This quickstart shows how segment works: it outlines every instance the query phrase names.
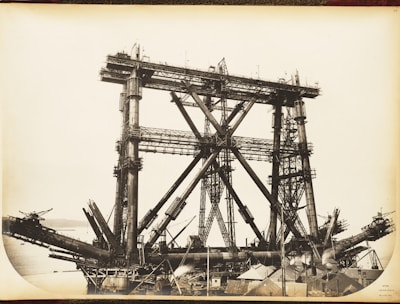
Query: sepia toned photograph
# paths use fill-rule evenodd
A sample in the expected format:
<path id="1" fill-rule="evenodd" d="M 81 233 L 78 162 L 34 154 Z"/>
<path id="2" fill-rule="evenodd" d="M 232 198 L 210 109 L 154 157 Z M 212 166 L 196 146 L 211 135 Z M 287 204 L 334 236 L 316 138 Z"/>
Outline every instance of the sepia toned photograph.
<path id="1" fill-rule="evenodd" d="M 0 6 L 2 159 L 2 232 L 0 258 L 0 300 L 50 299 L 151 299 L 273 301 L 279 300 L 320 301 L 399 302 L 400 286 L 396 277 L 400 269 L 397 231 L 399 214 L 399 147 L 400 15 L 397 7 L 365 7 L 165 6 L 5 4 Z"/>

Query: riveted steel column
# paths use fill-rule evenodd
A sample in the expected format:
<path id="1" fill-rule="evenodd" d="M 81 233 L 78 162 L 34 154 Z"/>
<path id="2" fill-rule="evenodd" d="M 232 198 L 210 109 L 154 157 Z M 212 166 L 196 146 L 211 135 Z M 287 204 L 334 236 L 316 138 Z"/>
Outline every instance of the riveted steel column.
<path id="1" fill-rule="evenodd" d="M 124 178 L 122 170 L 122 164 L 124 157 L 123 141 L 124 133 L 124 127 L 127 122 L 127 115 L 125 115 L 125 111 L 127 111 L 126 102 L 126 91 L 127 87 L 124 83 L 122 92 L 120 94 L 119 109 L 122 114 L 122 119 L 121 136 L 120 140 L 116 143 L 116 149 L 119 155 L 118 166 L 114 168 L 114 175 L 116 178 L 116 192 L 114 214 L 114 229 L 113 227 L 114 234 L 119 244 L 122 245 L 123 238 L 122 233 L 122 228 L 123 198 L 123 186 L 122 188 Z"/>
<path id="2" fill-rule="evenodd" d="M 128 200 L 127 236 L 127 241 L 126 256 L 129 262 L 134 263 L 138 263 L 138 251 L 137 247 L 138 227 L 138 173 L 141 167 L 139 156 L 139 137 L 134 138 L 129 140 L 127 147 L 127 153 L 128 173 L 127 178 Z M 142 85 L 141 80 L 138 74 L 138 67 L 134 67 L 130 76 L 127 81 L 127 101 L 129 109 L 128 127 L 131 132 L 139 132 L 139 102 L 142 97 Z"/>
<path id="3" fill-rule="evenodd" d="M 118 174 L 116 184 L 116 195 L 115 199 L 114 216 L 114 222 L 113 231 L 116 238 L 116 239 L 120 246 L 121 245 L 122 219 L 122 205 L 120 193 L 121 193 L 120 188 L 120 172 L 116 173 Z"/>
<path id="4" fill-rule="evenodd" d="M 304 103 L 300 98 L 294 103 L 295 111 L 295 116 L 294 118 L 297 124 L 298 130 L 299 149 L 302 161 L 302 167 L 303 171 L 304 181 L 306 200 L 306 209 L 308 221 L 309 222 L 310 234 L 314 241 L 318 240 L 318 227 L 315 204 L 315 200 L 314 196 L 309 156 L 309 152 L 307 144 L 307 139 L 306 135 L 305 122 L 306 117 Z"/>
<path id="5" fill-rule="evenodd" d="M 274 134 L 273 141 L 272 164 L 272 179 L 271 194 L 274 199 L 278 201 L 279 179 L 280 155 L 280 150 L 282 119 L 282 102 L 278 99 L 275 106 L 275 110 L 273 116 L 273 126 Z M 270 212 L 270 223 L 268 231 L 269 249 L 276 249 L 277 213 L 275 209 L 271 207 Z"/>

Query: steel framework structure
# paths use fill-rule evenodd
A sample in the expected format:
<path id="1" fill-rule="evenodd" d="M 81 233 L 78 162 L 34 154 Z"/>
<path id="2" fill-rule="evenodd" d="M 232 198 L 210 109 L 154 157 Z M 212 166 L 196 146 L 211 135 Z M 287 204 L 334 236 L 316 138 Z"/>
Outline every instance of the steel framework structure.
<path id="1" fill-rule="evenodd" d="M 116 192 L 114 208 L 114 227 L 110 228 L 95 202 L 89 200 L 88 209 L 82 209 L 97 237 L 91 244 L 57 233 L 54 229 L 44 226 L 40 222 L 47 211 L 25 213 L 23 218 L 3 216 L 2 227 L 3 234 L 51 249 L 50 257 L 75 263 L 87 280 L 89 293 L 114 293 L 135 294 L 138 287 L 148 283 L 151 290 L 157 279 L 187 262 L 202 272 L 211 265 L 220 274 L 220 265 L 228 277 L 236 276 L 249 261 L 261 261 L 265 264 L 281 265 L 284 278 L 285 259 L 311 255 L 314 264 L 322 261 L 321 253 L 331 252 L 340 265 L 352 265 L 355 255 L 369 248 L 357 245 L 364 241 L 374 241 L 394 231 L 394 223 L 381 212 L 359 234 L 337 241 L 332 237 L 346 229 L 347 222 L 338 219 L 340 211 L 335 208 L 322 225 L 318 227 L 312 180 L 315 174 L 310 166 L 311 144 L 307 142 L 305 125 L 306 117 L 303 98 L 316 98 L 319 93 L 318 88 L 301 86 L 298 75 L 294 75 L 291 82 L 282 81 L 274 82 L 229 75 L 224 59 L 215 68 L 204 71 L 153 63 L 144 60 L 137 48 L 133 57 L 123 53 L 107 57 L 107 63 L 100 73 L 103 81 L 121 84 L 120 109 L 122 116 L 121 136 L 115 145 L 120 159 L 114 169 L 116 180 Z M 142 168 L 141 152 L 148 152 L 192 156 L 192 160 L 155 205 L 151 207 L 139 222 L 138 215 L 139 172 Z M 172 100 L 190 128 L 191 132 L 143 127 L 139 121 L 139 108 L 143 88 L 169 90 Z M 255 224 L 255 219 L 234 188 L 231 162 L 235 159 L 239 162 L 270 205 L 270 221 L 266 236 Z M 190 236 L 190 244 L 185 248 L 168 248 L 196 216 L 167 244 L 168 225 L 179 216 L 193 190 L 201 182 L 198 235 Z M 256 103 L 273 107 L 273 139 L 234 136 L 234 133 Z M 241 216 L 254 232 L 256 241 L 243 249 L 236 246 L 235 216 L 235 203 Z M 269 177 L 270 191 L 251 166 L 249 160 L 272 162 L 272 171 Z M 204 249 L 215 219 L 221 232 L 226 248 Z M 198 107 L 204 115 L 204 131 L 200 132 L 186 108 L 193 106 Z M 175 192 L 199 163 L 201 168 L 194 173 L 181 194 L 176 197 Z M 308 229 L 300 221 L 297 211 L 306 208 Z M 154 224 L 159 212 L 169 202 L 160 223 Z M 225 193 L 226 221 L 220 211 Z M 152 228 L 148 239 L 144 240 L 142 231 Z M 305 195 L 305 205 L 300 207 L 300 201 Z M 286 242 L 290 232 L 294 238 Z M 207 202 L 211 205 L 206 217 Z M 162 265 L 169 268 L 161 270 Z"/>
<path id="2" fill-rule="evenodd" d="M 301 86 L 297 75 L 291 84 L 282 81 L 274 82 L 237 76 L 229 75 L 224 60 L 219 63 L 217 70 L 204 71 L 149 62 L 142 58 L 138 47 L 133 57 L 123 53 L 107 56 L 106 66 L 100 71 L 101 81 L 122 84 L 123 88 L 120 98 L 120 109 L 123 119 L 121 138 L 117 143 L 119 158 L 118 164 L 114 169 L 117 182 L 114 221 L 114 234 L 119 247 L 125 248 L 126 258 L 132 262 L 138 262 L 138 236 L 152 225 L 160 210 L 167 202 L 182 182 L 199 162 L 203 158 L 202 167 L 180 196 L 175 198 L 165 212 L 165 216 L 158 224 L 154 226 L 145 246 L 152 246 L 165 231 L 169 223 L 176 219 L 186 204 L 186 200 L 198 183 L 202 180 L 199 223 L 199 237 L 205 243 L 209 234 L 213 220 L 217 221 L 226 246 L 235 251 L 234 202 L 246 223 L 250 225 L 261 247 L 276 248 L 279 241 L 276 237 L 277 216 L 283 213 L 287 230 L 286 235 L 291 231 L 295 237 L 317 241 L 319 237 L 311 179 L 309 159 L 311 145 L 307 143 L 305 129 L 305 114 L 303 98 L 315 98 L 320 94 L 317 87 Z M 151 152 L 194 156 L 193 160 L 156 205 L 138 222 L 138 177 L 143 164 L 138 152 Z M 170 91 L 172 100 L 190 127 L 191 132 L 143 127 L 139 125 L 139 102 L 142 97 L 142 88 Z M 271 221 L 267 237 L 263 233 L 256 225 L 249 209 L 240 199 L 233 186 L 230 163 L 235 158 L 239 161 L 271 206 Z M 275 107 L 274 120 L 274 140 L 234 136 L 234 133 L 255 103 L 269 105 Z M 271 193 L 251 167 L 247 160 L 269 161 L 273 163 Z M 288 140 L 287 136 L 281 141 L 282 113 L 283 108 L 292 109 L 295 113 L 293 120 L 296 124 L 298 141 Z M 305 229 L 297 215 L 298 203 L 304 188 L 306 193 L 309 233 Z M 205 118 L 204 132 L 200 132 L 187 111 L 186 106 L 195 106 L 201 109 Z M 224 188 L 226 192 L 227 220 L 225 224 L 220 209 L 220 202 Z M 211 203 L 210 214 L 205 219 L 206 192 Z M 214 117 L 213 111 L 221 111 L 220 122 Z M 300 160 L 302 168 L 292 167 L 293 162 L 297 164 Z"/>

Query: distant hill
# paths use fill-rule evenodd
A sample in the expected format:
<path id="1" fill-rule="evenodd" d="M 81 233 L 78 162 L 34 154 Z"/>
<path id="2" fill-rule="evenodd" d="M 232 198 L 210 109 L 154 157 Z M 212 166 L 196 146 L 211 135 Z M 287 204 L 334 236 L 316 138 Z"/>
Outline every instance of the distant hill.
<path id="1" fill-rule="evenodd" d="M 80 227 L 85 227 L 89 224 L 88 223 L 87 221 L 80 220 L 60 219 L 46 219 L 42 221 L 41 220 L 41 224 L 48 227 L 53 228 L 61 228 Z"/>
<path id="2" fill-rule="evenodd" d="M 66 228 L 81 227 L 85 227 L 89 225 L 87 221 L 82 220 L 62 219 L 53 219 L 49 218 L 51 219 L 46 219 L 39 222 L 44 226 L 55 229 L 58 228 Z M 3 221 L 7 219 L 9 217 L 3 216 L 2 217 Z"/>

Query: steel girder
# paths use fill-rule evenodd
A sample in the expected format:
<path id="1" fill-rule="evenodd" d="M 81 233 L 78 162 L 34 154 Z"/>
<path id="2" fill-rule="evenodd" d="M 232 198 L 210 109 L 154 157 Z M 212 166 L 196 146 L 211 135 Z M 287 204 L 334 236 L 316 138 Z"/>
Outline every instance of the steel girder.
<path id="1" fill-rule="evenodd" d="M 231 100 L 248 101 L 253 101 L 257 103 L 273 104 L 276 92 L 283 92 L 286 96 L 286 102 L 285 106 L 293 106 L 294 101 L 300 96 L 308 98 L 316 98 L 319 94 L 319 89 L 315 87 L 293 85 L 281 82 L 276 82 L 231 75 L 222 75 L 217 72 L 204 71 L 182 67 L 171 66 L 167 64 L 156 63 L 130 58 L 127 54 L 107 55 L 106 67 L 101 70 L 100 74 L 103 81 L 114 83 L 124 84 L 129 76 L 133 68 L 137 68 L 140 72 L 140 76 L 143 80 L 143 86 L 147 88 L 187 93 L 186 88 L 182 81 L 189 81 L 195 91 L 200 95 L 205 95 L 219 98 L 224 97 Z"/>

